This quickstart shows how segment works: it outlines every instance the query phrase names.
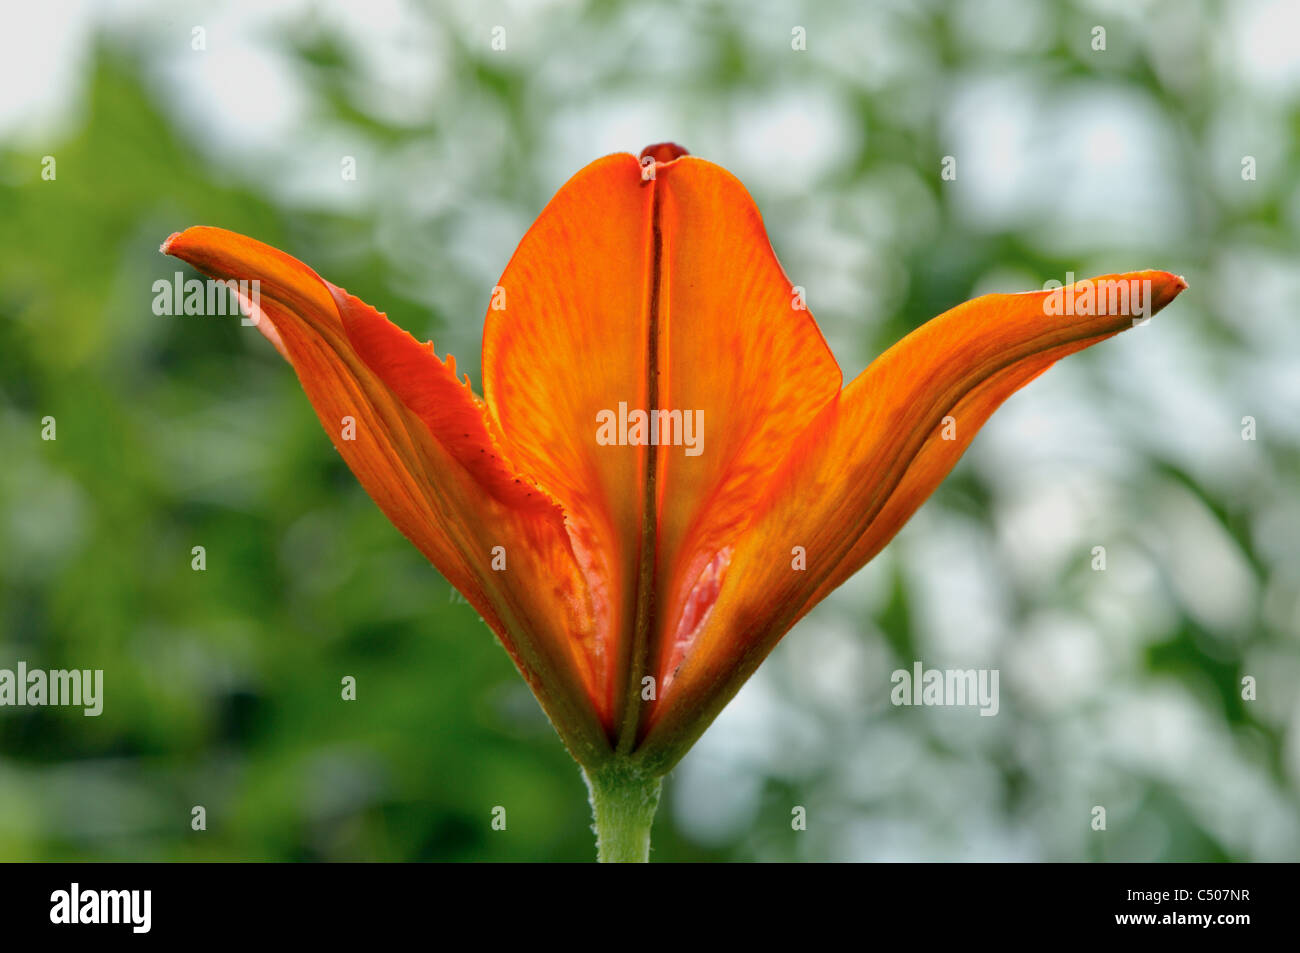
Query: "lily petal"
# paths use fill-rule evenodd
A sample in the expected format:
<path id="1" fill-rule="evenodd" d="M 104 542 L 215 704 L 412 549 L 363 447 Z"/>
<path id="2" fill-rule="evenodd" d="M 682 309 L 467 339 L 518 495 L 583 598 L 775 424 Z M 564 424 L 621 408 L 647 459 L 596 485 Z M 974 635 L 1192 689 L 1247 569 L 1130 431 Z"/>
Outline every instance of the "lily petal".
<path id="1" fill-rule="evenodd" d="M 751 525 L 739 534 L 715 603 L 696 631 L 676 646 L 659 681 L 665 688 L 651 714 L 639 754 L 658 770 L 666 770 L 712 720 L 789 628 L 816 602 L 878 552 L 952 468 L 980 426 L 1005 399 L 1060 358 L 1132 327 L 1137 309 L 1117 308 L 1107 315 L 1054 314 L 1047 304 L 1051 291 L 1015 295 L 989 295 L 969 301 L 924 324 L 878 358 L 839 397 L 824 408 L 798 438 Z M 1075 286 L 1109 287 L 1106 282 L 1150 282 L 1150 315 L 1167 305 L 1186 285 L 1183 279 L 1162 271 L 1099 277 Z M 806 551 L 806 570 L 794 569 L 792 551 L 797 545 Z M 956 439 L 944 440 L 943 421 L 950 414 L 956 421 Z"/>
<path id="2" fill-rule="evenodd" d="M 772 252 L 758 210 L 740 182 L 722 168 L 666 144 L 645 150 L 644 165 L 628 154 L 607 157 L 584 168 L 559 191 L 524 238 L 497 286 L 505 301 L 487 312 L 484 349 L 484 393 L 511 456 L 562 505 L 609 632 L 621 634 L 617 650 L 607 656 L 625 688 L 610 701 L 616 712 L 639 707 L 642 675 L 654 667 L 663 635 L 705 608 L 714 593 L 708 572 L 721 540 L 735 534 L 780 463 L 788 438 L 840 391 L 840 372 L 822 336 Z M 624 412 L 668 411 L 670 423 L 646 434 L 657 447 L 600 445 L 595 437 L 599 417 Z M 690 414 L 696 445 L 692 453 L 683 444 L 684 416 Z M 634 732 L 638 713 L 631 710 L 627 730 Z"/>
<path id="3" fill-rule="evenodd" d="M 608 694 L 603 701 L 617 723 L 625 697 L 631 645 L 622 635 L 633 628 L 644 534 L 646 447 L 597 444 L 598 415 L 625 407 L 644 407 L 648 387 L 653 189 L 644 186 L 639 162 L 628 153 L 602 158 L 582 169 L 561 188 L 522 239 L 499 282 L 485 321 L 483 356 L 484 395 L 507 452 L 564 510 L 574 549 L 589 580 L 595 612 L 608 639 L 602 659 Z"/>
<path id="4" fill-rule="evenodd" d="M 841 390 L 842 375 L 798 288 L 787 277 L 774 254 L 757 206 L 739 180 L 719 165 L 688 156 L 658 170 L 666 304 L 661 320 L 661 407 L 693 412 L 702 441 L 695 456 L 674 445 L 659 447 L 658 602 L 661 607 L 656 671 L 662 670 L 678 638 L 693 630 L 717 593 L 717 583 L 726 570 L 726 551 L 751 519 L 795 435 Z"/>
<path id="5" fill-rule="evenodd" d="M 169 237 L 161 249 L 220 280 L 258 281 L 258 325 L 291 363 L 325 430 L 344 459 L 382 511 L 466 597 L 502 641 L 576 758 L 583 763 L 599 763 L 610 751 L 599 707 L 583 703 L 603 693 L 593 660 L 596 633 L 589 594 L 572 551 L 559 506 L 520 475 L 495 443 L 483 404 L 456 378 L 454 360 L 443 361 L 366 304 L 327 282 L 301 262 L 253 239 L 217 228 L 195 227 Z M 506 570 L 491 569 L 493 546 L 504 546 Z M 355 420 L 355 439 L 344 439 L 345 417 Z"/>

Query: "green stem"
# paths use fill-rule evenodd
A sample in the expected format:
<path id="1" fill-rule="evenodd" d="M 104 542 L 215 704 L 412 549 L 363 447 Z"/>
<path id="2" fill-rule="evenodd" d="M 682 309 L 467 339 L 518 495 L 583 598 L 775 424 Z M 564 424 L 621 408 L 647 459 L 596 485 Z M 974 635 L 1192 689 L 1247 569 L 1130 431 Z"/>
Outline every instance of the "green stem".
<path id="1" fill-rule="evenodd" d="M 647 862 L 649 858 L 651 829 L 660 798 L 661 778 L 647 774 L 624 758 L 617 758 L 596 769 L 583 769 L 593 810 L 599 862 Z"/>

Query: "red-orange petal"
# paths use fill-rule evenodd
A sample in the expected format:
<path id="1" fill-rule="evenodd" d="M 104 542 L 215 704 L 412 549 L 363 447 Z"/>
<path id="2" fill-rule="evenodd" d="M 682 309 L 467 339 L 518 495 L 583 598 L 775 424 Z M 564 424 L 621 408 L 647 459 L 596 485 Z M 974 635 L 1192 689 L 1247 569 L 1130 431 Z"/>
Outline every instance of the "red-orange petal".
<path id="1" fill-rule="evenodd" d="M 710 722 L 786 631 L 816 602 L 879 551 L 950 470 L 982 424 L 1000 403 L 1060 358 L 1133 326 L 1135 308 L 1116 308 L 1108 314 L 1053 314 L 1048 291 L 1015 295 L 989 295 L 969 301 L 928 322 L 883 354 L 813 420 L 793 445 L 753 522 L 738 535 L 728 572 L 710 612 L 660 676 L 662 691 L 640 750 L 647 761 L 666 769 Z M 1162 309 L 1187 285 L 1181 278 L 1162 271 L 1091 278 L 1094 289 L 1115 281 L 1149 283 L 1150 314 Z M 945 439 L 944 418 L 955 419 L 956 439 Z M 795 546 L 806 552 L 806 569 L 796 569 Z"/>
<path id="2" fill-rule="evenodd" d="M 728 550 L 747 525 L 794 438 L 841 389 L 841 372 L 809 310 L 802 290 L 785 275 L 773 251 L 757 207 L 741 183 L 725 169 L 700 159 L 684 158 L 658 171 L 666 280 L 661 382 L 662 406 L 693 412 L 701 441 L 694 456 L 678 446 L 659 447 L 658 599 L 662 626 L 654 661 L 656 673 L 668 667 L 678 640 L 691 633 L 709 607 L 728 571 Z"/>
<path id="3" fill-rule="evenodd" d="M 483 406 L 456 376 L 451 358 L 445 363 L 364 303 L 327 282 L 301 262 L 253 239 L 217 228 L 195 227 L 170 237 L 162 249 L 217 279 L 259 282 L 260 327 L 290 361 L 328 436 L 380 509 L 472 603 L 505 645 L 576 757 L 584 763 L 597 762 L 608 754 L 594 663 L 588 654 L 594 639 L 594 620 L 584 579 L 573 556 L 559 507 L 534 487 L 527 486 L 495 446 Z M 505 570 L 492 568 L 494 546 L 504 546 Z"/>
<path id="4" fill-rule="evenodd" d="M 710 602 L 722 570 L 717 543 L 735 534 L 779 464 L 790 437 L 840 390 L 840 371 L 797 291 L 775 258 L 755 205 L 741 184 L 727 172 L 668 143 L 646 149 L 647 167 L 628 154 L 606 157 L 581 170 L 555 196 L 523 239 L 500 282 L 487 315 L 484 346 L 484 394 L 510 456 L 562 505 L 610 632 L 618 634 L 611 683 L 625 685 L 610 704 L 637 706 L 642 676 L 656 667 L 664 632 L 673 632 Z M 600 443 L 599 421 L 662 410 L 673 423 L 644 436 L 671 441 L 656 447 Z"/>
<path id="5" fill-rule="evenodd" d="M 484 395 L 506 452 L 563 507 L 576 552 L 589 581 L 596 613 L 609 639 L 602 656 L 608 693 L 603 705 L 617 710 L 624 698 L 630 647 L 622 636 L 633 628 L 645 500 L 646 448 L 597 444 L 598 415 L 623 403 L 631 407 L 645 406 L 648 363 L 652 189 L 644 187 L 639 162 L 627 153 L 595 161 L 573 176 L 550 201 L 521 241 L 494 291 L 486 318 L 483 351 Z"/>

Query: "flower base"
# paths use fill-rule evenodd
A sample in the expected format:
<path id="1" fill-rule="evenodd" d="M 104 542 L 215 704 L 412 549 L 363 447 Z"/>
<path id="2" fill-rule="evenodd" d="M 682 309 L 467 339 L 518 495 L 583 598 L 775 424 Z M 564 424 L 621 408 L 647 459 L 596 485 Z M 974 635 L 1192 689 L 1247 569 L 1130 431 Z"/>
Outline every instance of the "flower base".
<path id="1" fill-rule="evenodd" d="M 597 836 L 597 853 L 599 862 L 649 862 L 651 828 L 660 798 L 662 779 L 646 773 L 625 759 L 616 758 L 596 769 L 583 769 L 594 816 L 593 829 Z"/>

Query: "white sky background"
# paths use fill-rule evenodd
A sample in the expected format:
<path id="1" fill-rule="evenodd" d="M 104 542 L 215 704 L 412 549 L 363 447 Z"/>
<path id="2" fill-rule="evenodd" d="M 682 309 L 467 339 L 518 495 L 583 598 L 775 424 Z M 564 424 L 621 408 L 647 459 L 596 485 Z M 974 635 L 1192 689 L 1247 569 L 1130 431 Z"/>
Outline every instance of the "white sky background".
<path id="1" fill-rule="evenodd" d="M 1173 492 L 1132 536 L 1123 504 L 1144 446 L 1155 446 L 1214 489 L 1260 484 L 1237 433 L 1242 415 L 1300 442 L 1298 257 L 1257 244 L 1253 235 L 1194 234 L 1194 201 L 1172 172 L 1188 149 L 1207 150 L 1229 201 L 1250 202 L 1249 186 L 1286 190 L 1292 237 L 1300 231 L 1300 185 L 1266 181 L 1285 158 L 1280 127 L 1300 99 L 1300 1 L 1237 2 L 1224 28 L 1200 29 L 1194 3 L 1098 2 L 1076 28 L 1084 48 L 1092 22 L 1108 25 L 1108 55 L 1120 60 L 1149 50 L 1167 88 L 1215 90 L 1215 137 L 1193 143 L 1144 92 L 1118 82 L 1061 87 L 1015 66 L 1041 44 L 1054 15 L 1030 0 L 982 0 L 961 5 L 963 36 L 984 54 L 941 107 L 948 152 L 959 161 L 953 213 L 973 230 L 1026 229 L 1050 251 L 1078 261 L 1077 276 L 1151 266 L 1180 271 L 1211 240 L 1210 270 L 1187 273 L 1192 288 L 1165 317 L 1109 343 L 1099 376 L 1066 361 L 1001 410 L 967 456 L 1002 491 L 995 503 L 1000 540 L 926 507 L 878 566 L 859 574 L 801 626 L 733 703 L 678 772 L 676 811 L 686 828 L 705 841 L 752 823 L 763 775 L 800 772 L 791 750 L 850 750 L 838 813 L 864 803 L 851 835 L 808 851 L 858 859 L 953 857 L 950 837 L 925 819 L 967 810 L 967 843 L 956 856 L 1024 858 L 1079 851 L 1078 841 L 1052 841 L 1062 803 L 1094 797 L 1090 771 L 1140 765 L 1201 797 L 1251 805 L 1255 824 L 1207 809 L 1201 821 L 1248 856 L 1295 855 L 1300 836 L 1278 793 L 1208 720 L 1196 693 L 1178 684 L 1143 686 L 1131 678 L 1141 638 L 1169 614 L 1175 594 L 1202 624 L 1233 638 L 1232 620 L 1264 600 L 1280 625 L 1300 627 L 1295 593 L 1259 593 L 1235 546 L 1193 500 Z M 380 241 L 402 256 L 400 237 L 434 218 L 447 225 L 444 262 L 406 261 L 412 285 L 447 313 L 468 315 L 438 342 L 475 366 L 483 300 L 533 213 L 474 187 L 476 173 L 507 133 L 494 115 L 462 104 L 440 53 L 452 41 L 406 4 L 56 2 L 4 4 L 0 44 L 0 138 L 34 149 L 77 124 L 94 34 L 151 37 L 149 73 L 180 126 L 206 156 L 298 207 L 383 208 Z M 909 204 L 914 172 L 819 194 L 872 132 L 860 126 L 835 76 L 869 92 L 902 84 L 924 97 L 930 65 L 891 5 L 833 4 L 807 16 L 809 56 L 825 71 L 794 74 L 777 94 L 709 91 L 692 98 L 668 81 L 600 88 L 601 71 L 630 57 L 688 77 L 706 53 L 696 20 L 662 4 L 635 4 L 581 35 L 565 28 L 575 3 L 466 4 L 446 19 L 462 43 L 488 43 L 492 25 L 506 25 L 510 56 L 526 57 L 546 116 L 546 146 L 536 160 L 551 190 L 595 156 L 672 138 L 733 170 L 754 192 L 788 272 L 803 285 L 848 379 L 868 363 L 863 332 L 895 310 L 908 281 L 898 249 L 934 242 L 940 222 Z M 881 672 L 911 663 L 860 637 L 892 561 L 900 561 L 915 592 L 928 665 L 995 666 L 1041 726 L 1031 745 L 1072 744 L 1085 769 L 1030 751 L 1025 762 L 1042 770 L 1041 825 L 1009 829 L 987 763 L 998 732 L 950 713 L 880 724 Z M 323 121 L 291 64 L 273 41 L 277 25 L 310 16 L 339 28 L 361 60 L 358 105 L 399 124 L 438 118 L 444 135 L 424 154 L 388 154 Z M 1089 613 L 1067 619 L 1047 611 L 1023 624 L 1008 617 L 1000 572 L 1031 586 L 1110 535 L 1130 541 L 1111 550 L 1126 569 L 1109 575 Z M 787 3 L 745 4 L 746 37 L 776 58 L 790 54 Z M 1199 327 L 1212 314 L 1240 329 L 1251 351 L 1232 362 L 1206 350 Z M 1269 511 L 1290 565 L 1299 579 L 1300 504 Z M 956 733 L 971 754 L 941 763 L 925 752 L 925 732 Z M 1063 275 L 989 274 L 980 290 L 1026 290 Z M 342 153 L 375 171 L 352 188 L 337 175 Z M 1267 662 L 1300 685 L 1295 653 Z M 1261 182 L 1241 183 L 1239 161 L 1256 155 Z M 1275 713 L 1299 737 L 1300 706 Z M 838 711 L 844 737 L 817 737 Z M 190 49 L 191 27 L 206 29 L 206 51 Z M 1287 767 L 1300 782 L 1300 742 Z M 1161 756 L 1186 749 L 1191 763 Z M 449 270 L 472 280 L 439 281 Z"/>

